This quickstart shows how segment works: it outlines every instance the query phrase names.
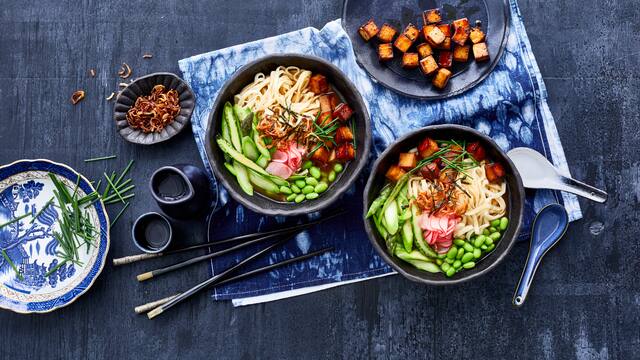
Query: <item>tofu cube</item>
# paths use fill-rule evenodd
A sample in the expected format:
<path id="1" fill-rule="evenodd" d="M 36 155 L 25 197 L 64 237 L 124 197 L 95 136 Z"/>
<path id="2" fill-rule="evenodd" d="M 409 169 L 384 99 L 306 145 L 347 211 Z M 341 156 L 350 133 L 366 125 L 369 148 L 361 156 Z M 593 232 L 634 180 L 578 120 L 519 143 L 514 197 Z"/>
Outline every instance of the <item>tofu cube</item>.
<path id="1" fill-rule="evenodd" d="M 332 112 L 333 110 L 332 106 L 331 105 L 331 97 L 328 95 L 322 95 L 319 97 L 320 107 L 320 111 L 323 113 L 328 112 Z"/>
<path id="2" fill-rule="evenodd" d="M 405 29 L 403 33 L 403 34 L 413 42 L 417 39 L 420 33 L 419 29 L 412 24 L 409 24 Z"/>
<path id="3" fill-rule="evenodd" d="M 441 51 L 439 54 L 438 60 L 438 64 L 440 67 L 449 68 L 452 66 L 453 61 L 452 52 L 448 51 Z"/>
<path id="4" fill-rule="evenodd" d="M 451 30 L 451 26 L 448 24 L 441 24 L 439 25 L 436 26 L 444 33 L 446 37 L 451 37 L 452 33 Z"/>
<path id="5" fill-rule="evenodd" d="M 480 43 L 474 44 L 472 49 L 474 57 L 474 58 L 477 62 L 488 61 L 490 57 L 488 49 L 486 43 L 482 42 Z"/>
<path id="6" fill-rule="evenodd" d="M 435 27 L 437 26 L 435 25 L 425 25 L 424 27 L 423 25 L 422 31 L 421 29 L 423 39 L 426 41 L 427 41 L 429 32 Z"/>
<path id="7" fill-rule="evenodd" d="M 342 126 L 337 129 L 334 137 L 335 141 L 339 144 L 353 141 L 354 138 L 351 129 L 347 126 Z"/>
<path id="8" fill-rule="evenodd" d="M 420 61 L 420 67 L 423 73 L 428 76 L 432 74 L 438 70 L 438 66 L 433 56 L 429 55 Z"/>
<path id="9" fill-rule="evenodd" d="M 393 48 L 392 44 L 388 43 L 384 43 L 386 44 L 379 44 L 378 49 L 378 57 L 380 61 L 388 61 L 393 59 Z"/>
<path id="10" fill-rule="evenodd" d="M 346 103 L 342 103 L 335 107 L 335 108 L 332 114 L 333 118 L 337 118 L 343 122 L 345 122 L 352 116 L 353 112 L 353 110 Z"/>
<path id="11" fill-rule="evenodd" d="M 469 22 L 467 18 L 463 18 L 455 20 L 451 23 L 455 31 L 456 28 L 462 28 L 468 31 L 469 29 L 470 31 L 470 26 Z"/>
<path id="12" fill-rule="evenodd" d="M 441 50 L 446 50 L 450 51 L 452 46 L 452 43 L 451 38 L 447 37 L 445 37 L 445 40 L 439 45 L 435 46 L 436 49 Z"/>
<path id="13" fill-rule="evenodd" d="M 433 46 L 437 46 L 443 43 L 445 39 L 446 38 L 442 32 L 439 28 L 434 26 L 428 34 L 427 36 L 427 40 L 429 44 Z"/>
<path id="14" fill-rule="evenodd" d="M 453 61 L 461 63 L 464 63 L 468 61 L 470 51 L 470 47 L 469 45 L 459 46 L 461 45 L 456 45 L 454 46 L 453 55 Z"/>
<path id="15" fill-rule="evenodd" d="M 373 20 L 374 19 L 370 19 L 367 23 L 363 25 L 359 28 L 358 32 L 365 42 L 369 41 L 372 38 L 377 35 L 379 31 L 378 27 Z"/>
<path id="16" fill-rule="evenodd" d="M 386 178 L 393 182 L 397 182 L 406 172 L 403 169 L 396 165 L 392 165 L 385 174 Z"/>
<path id="17" fill-rule="evenodd" d="M 483 31 L 478 27 L 474 27 L 471 31 L 469 35 L 469 37 L 472 43 L 475 44 L 479 43 L 484 41 L 485 37 L 485 35 Z"/>
<path id="18" fill-rule="evenodd" d="M 397 32 L 397 30 L 390 25 L 386 23 L 384 23 L 377 35 L 378 39 L 383 43 L 391 43 Z"/>
<path id="19" fill-rule="evenodd" d="M 432 84 L 436 87 L 440 89 L 441 89 L 445 88 L 452 74 L 450 70 L 444 68 L 440 68 L 435 76 L 432 81 Z"/>
<path id="20" fill-rule="evenodd" d="M 311 156 L 312 161 L 317 164 L 324 165 L 329 161 L 330 154 L 329 150 L 325 147 L 324 146 L 320 146 L 315 150 Z"/>
<path id="21" fill-rule="evenodd" d="M 402 67 L 408 69 L 413 69 L 418 67 L 419 63 L 419 57 L 417 53 L 410 53 L 408 52 L 403 54 L 402 61 Z"/>
<path id="22" fill-rule="evenodd" d="M 453 42 L 459 45 L 464 45 L 469 37 L 470 27 L 469 23 L 467 18 L 464 18 L 453 21 L 452 26 L 453 24 L 454 33 L 452 37 Z"/>
<path id="23" fill-rule="evenodd" d="M 353 144 L 349 143 L 345 143 L 340 145 L 339 145 L 337 149 L 336 150 L 336 160 L 340 161 L 341 162 L 346 162 L 354 159 L 355 157 L 355 150 Z"/>
<path id="24" fill-rule="evenodd" d="M 410 48 L 413 42 L 405 35 L 404 34 L 400 34 L 394 43 L 394 46 L 399 50 L 404 53 L 405 52 Z"/>
<path id="25" fill-rule="evenodd" d="M 430 45 L 426 43 L 422 43 L 422 44 L 417 45 L 417 49 L 420 59 L 423 59 L 427 57 L 428 56 L 433 54 L 433 51 Z"/>
<path id="26" fill-rule="evenodd" d="M 400 153 L 399 156 L 399 161 L 398 166 L 403 169 L 413 169 L 417 164 L 417 156 L 415 152 L 411 152 L 413 153 Z"/>
<path id="27" fill-rule="evenodd" d="M 323 126 L 331 122 L 332 120 L 332 112 L 321 112 L 317 120 L 316 121 L 318 125 Z"/>
<path id="28" fill-rule="evenodd" d="M 338 95 L 334 92 L 330 93 L 326 95 L 329 96 L 331 108 L 331 112 L 332 111 L 341 103 L 341 101 Z"/>
<path id="29" fill-rule="evenodd" d="M 430 9 L 423 12 L 423 17 L 424 25 L 435 24 L 436 24 L 442 21 L 442 17 L 441 14 L 440 9 L 436 8 L 432 9 Z"/>
<path id="30" fill-rule="evenodd" d="M 311 92 L 315 93 L 316 94 L 321 94 L 326 93 L 330 91 L 329 85 L 327 80 L 326 77 L 320 74 L 316 74 L 312 76 L 311 75 L 308 86 Z"/>

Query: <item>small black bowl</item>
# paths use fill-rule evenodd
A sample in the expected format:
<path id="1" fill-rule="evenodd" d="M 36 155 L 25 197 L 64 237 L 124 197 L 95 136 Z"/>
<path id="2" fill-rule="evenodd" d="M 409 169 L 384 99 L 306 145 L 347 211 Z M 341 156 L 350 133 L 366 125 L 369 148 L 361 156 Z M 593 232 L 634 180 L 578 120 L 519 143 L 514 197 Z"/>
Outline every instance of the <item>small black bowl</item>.
<path id="1" fill-rule="evenodd" d="M 172 226 L 169 220 L 161 214 L 154 212 L 150 212 L 141 215 L 136 219 L 132 227 L 131 233 L 134 244 L 143 252 L 152 254 L 161 252 L 167 248 L 171 243 L 173 238 L 173 233 Z"/>
<path id="2" fill-rule="evenodd" d="M 117 97 L 114 106 L 114 118 L 117 128 L 119 134 L 129 142 L 145 145 L 149 145 L 165 141 L 182 131 L 190 119 L 195 106 L 195 96 L 188 84 L 174 74 L 165 72 L 151 74 L 138 78 L 121 91 Z M 180 111 L 172 123 L 167 126 L 159 133 L 154 132 L 150 133 L 145 133 L 139 130 L 131 128 L 128 123 L 126 117 L 127 112 L 139 96 L 145 96 L 150 94 L 153 87 L 160 84 L 164 85 L 166 89 L 175 89 L 178 93 L 180 107 Z"/>
<path id="3" fill-rule="evenodd" d="M 365 220 L 365 229 L 372 244 L 381 257 L 399 273 L 410 280 L 431 285 L 449 285 L 467 281 L 487 273 L 505 258 L 517 239 L 523 218 L 525 193 L 521 178 L 515 166 L 508 157 L 492 139 L 469 127 L 457 125 L 435 125 L 425 127 L 410 133 L 390 145 L 380 156 L 375 163 L 364 190 L 364 217 L 373 200 L 377 197 L 385 182 L 385 173 L 390 166 L 397 163 L 399 154 L 417 146 L 422 139 L 428 137 L 438 140 L 457 139 L 469 142 L 479 141 L 486 151 L 488 158 L 500 163 L 505 167 L 507 187 L 507 215 L 509 219 L 509 226 L 493 251 L 486 256 L 472 269 L 467 269 L 459 272 L 449 279 L 442 273 L 431 273 L 419 270 L 407 263 L 388 253 L 384 240 L 377 231 L 371 218 Z"/>
<path id="4" fill-rule="evenodd" d="M 371 143 L 371 132 L 369 115 L 363 99 L 355 87 L 337 67 L 323 59 L 312 56 L 297 54 L 277 54 L 264 57 L 247 64 L 238 70 L 226 83 L 221 89 L 209 115 L 205 146 L 209 161 L 215 174 L 234 199 L 246 207 L 256 212 L 268 215 L 296 216 L 322 210 L 338 199 L 340 195 L 350 187 L 368 160 Z M 353 110 L 356 129 L 355 134 L 355 140 L 357 149 L 356 158 L 346 166 L 342 175 L 317 199 L 298 204 L 283 202 L 279 202 L 257 193 L 251 197 L 242 191 L 235 178 L 224 166 L 224 157 L 215 140 L 219 131 L 224 104 L 228 101 L 232 103 L 234 95 L 240 92 L 246 85 L 254 80 L 254 76 L 258 73 L 268 73 L 279 66 L 294 66 L 325 75 L 333 88 L 340 94 Z"/>

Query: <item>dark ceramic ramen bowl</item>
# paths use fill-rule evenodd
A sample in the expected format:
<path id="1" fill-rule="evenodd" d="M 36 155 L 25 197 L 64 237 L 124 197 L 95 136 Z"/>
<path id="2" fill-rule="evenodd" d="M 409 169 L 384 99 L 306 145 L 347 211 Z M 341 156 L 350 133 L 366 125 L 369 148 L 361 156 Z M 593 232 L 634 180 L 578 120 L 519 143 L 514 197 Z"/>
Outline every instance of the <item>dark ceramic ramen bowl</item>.
<path id="1" fill-rule="evenodd" d="M 505 195 L 509 224 L 501 239 L 497 242 L 494 250 L 483 257 L 474 268 L 462 270 L 449 279 L 442 273 L 431 273 L 420 270 L 394 256 L 388 252 L 384 240 L 377 231 L 371 218 L 365 220 L 365 229 L 372 244 L 382 258 L 399 273 L 410 280 L 431 285 L 447 285 L 465 282 L 483 275 L 487 273 L 498 265 L 509 253 L 519 234 L 523 217 L 525 192 L 520 176 L 515 166 L 507 156 L 505 152 L 489 137 L 471 128 L 458 125 L 436 125 L 425 127 L 410 133 L 390 145 L 380 156 L 375 163 L 364 190 L 364 217 L 373 200 L 377 197 L 385 182 L 385 174 L 387 169 L 398 161 L 399 154 L 417 146 L 422 139 L 428 137 L 438 140 L 456 139 L 470 142 L 479 141 L 485 149 L 488 158 L 500 163 L 504 166 L 506 174 L 507 191 Z"/>
<path id="2" fill-rule="evenodd" d="M 116 123 L 118 133 L 126 140 L 133 143 L 144 145 L 149 145 L 165 141 L 173 137 L 183 130 L 188 123 L 195 106 L 195 96 L 189 85 L 176 75 L 171 73 L 154 73 L 138 78 L 121 91 L 117 97 L 114 107 L 114 119 Z M 139 96 L 145 96 L 150 94 L 153 87 L 160 84 L 164 85 L 167 90 L 174 89 L 178 92 L 180 111 L 174 120 L 160 132 L 145 133 L 140 130 L 131 128 L 128 123 L 126 117 L 127 112 L 134 104 L 136 100 Z"/>
<path id="3" fill-rule="evenodd" d="M 234 200 L 255 212 L 270 215 L 292 216 L 306 214 L 324 209 L 337 200 L 352 184 L 366 163 L 369 156 L 371 141 L 371 134 L 369 114 L 361 96 L 355 87 L 336 66 L 318 57 L 298 54 L 278 54 L 265 56 L 242 67 L 229 79 L 219 92 L 208 119 L 206 149 L 208 159 L 216 176 L 222 183 Z M 266 74 L 275 69 L 279 66 L 294 66 L 324 75 L 335 90 L 354 111 L 352 119 L 355 123 L 356 158 L 347 164 L 342 173 L 319 198 L 305 201 L 301 203 L 281 202 L 255 192 L 253 196 L 248 195 L 242 191 L 235 178 L 224 166 L 224 155 L 215 140 L 220 131 L 221 119 L 225 102 L 233 102 L 234 95 L 240 92 L 245 86 L 253 81 L 256 74 L 261 72 Z"/>

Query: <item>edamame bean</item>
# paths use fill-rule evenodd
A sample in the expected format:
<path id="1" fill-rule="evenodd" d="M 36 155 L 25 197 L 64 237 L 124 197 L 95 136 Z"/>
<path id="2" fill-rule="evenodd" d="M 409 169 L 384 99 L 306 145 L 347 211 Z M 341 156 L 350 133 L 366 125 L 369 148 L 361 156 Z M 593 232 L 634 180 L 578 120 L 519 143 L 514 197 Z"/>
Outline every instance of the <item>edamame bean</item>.
<path id="1" fill-rule="evenodd" d="M 292 194 L 288 196 L 287 196 L 286 200 L 290 202 L 295 200 L 295 199 L 297 196 L 297 194 L 293 193 L 295 194 Z"/>
<path id="2" fill-rule="evenodd" d="M 448 252 L 447 253 L 447 258 L 450 259 L 455 259 L 458 250 L 456 246 L 452 246 Z"/>
<path id="3" fill-rule="evenodd" d="M 465 243 L 466 242 L 462 239 L 454 239 L 453 241 L 455 245 L 459 246 L 463 246 Z"/>
<path id="4" fill-rule="evenodd" d="M 328 179 L 329 182 L 331 182 L 335 181 L 336 177 L 336 173 L 333 171 L 331 171 L 328 175 L 327 179 Z"/>
<path id="5" fill-rule="evenodd" d="M 506 230 L 509 221 L 508 220 L 506 217 L 504 217 L 500 219 L 499 229 L 503 231 Z"/>
<path id="6" fill-rule="evenodd" d="M 306 186 L 306 184 L 305 180 L 301 179 L 297 179 L 299 180 L 295 180 L 295 182 L 294 182 L 297 187 L 302 188 Z"/>
<path id="7" fill-rule="evenodd" d="M 318 179 L 321 177 L 321 173 L 319 168 L 314 166 L 309 169 L 309 173 L 315 178 Z"/>
<path id="8" fill-rule="evenodd" d="M 469 262 L 465 263 L 464 262 L 463 267 L 466 269 L 473 269 L 471 268 L 475 267 L 476 263 L 472 261 Z"/>
<path id="9" fill-rule="evenodd" d="M 495 248 L 495 244 L 492 244 L 487 246 L 487 250 L 488 252 L 493 250 Z"/>
<path id="10" fill-rule="evenodd" d="M 450 267 L 446 273 L 447 278 L 448 277 L 452 277 L 456 272 L 456 269 L 452 267 L 451 268 Z"/>
<path id="11" fill-rule="evenodd" d="M 475 249 L 474 250 L 473 255 L 475 259 L 477 259 L 481 257 L 481 250 L 477 248 Z"/>
<path id="12" fill-rule="evenodd" d="M 456 259 L 461 259 L 465 252 L 465 249 L 463 248 L 459 248 L 456 256 Z"/>
<path id="13" fill-rule="evenodd" d="M 496 219 L 490 222 L 491 227 L 495 227 L 494 228 L 499 226 L 500 224 L 500 219 Z"/>
<path id="14" fill-rule="evenodd" d="M 318 195 L 320 194 L 313 192 L 306 194 L 306 199 L 311 200 L 316 199 L 320 196 Z"/>
<path id="15" fill-rule="evenodd" d="M 484 229 L 482 233 L 482 235 L 487 236 L 491 233 L 489 231 L 488 229 Z"/>
<path id="16" fill-rule="evenodd" d="M 291 190 L 295 193 L 300 193 L 300 191 L 301 191 L 299 187 L 294 184 L 291 185 Z"/>
<path id="17" fill-rule="evenodd" d="M 301 194 L 299 194 L 299 196 L 298 194 L 294 200 L 296 203 L 300 203 L 300 202 L 304 201 L 305 197 L 305 195 Z"/>
<path id="18" fill-rule="evenodd" d="M 320 182 L 315 186 L 314 191 L 317 193 L 321 193 L 327 190 L 328 186 L 325 182 Z"/>
<path id="19" fill-rule="evenodd" d="M 486 238 L 486 236 L 484 235 L 478 235 L 474 241 L 474 247 L 478 248 L 481 247 L 484 242 Z"/>
<path id="20" fill-rule="evenodd" d="M 312 177 L 306 177 L 305 180 L 306 184 L 313 186 L 316 186 L 318 184 L 318 180 Z"/>
<path id="21" fill-rule="evenodd" d="M 473 245 L 472 245 L 469 243 L 465 243 L 463 247 L 467 252 L 472 252 L 474 249 Z"/>
<path id="22" fill-rule="evenodd" d="M 487 249 L 487 245 L 485 245 L 483 244 L 480 248 L 481 250 L 486 251 Z"/>
<path id="23" fill-rule="evenodd" d="M 499 240 L 501 236 L 502 235 L 498 232 L 495 232 L 490 235 L 489 234 L 489 238 L 495 241 Z"/>
<path id="24" fill-rule="evenodd" d="M 445 262 L 441 259 L 436 259 L 436 264 L 440 266 L 441 265 Z"/>
<path id="25" fill-rule="evenodd" d="M 491 227 L 487 230 L 491 233 L 493 233 L 497 231 L 497 228 L 495 227 Z"/>
<path id="26" fill-rule="evenodd" d="M 445 262 L 449 264 L 453 264 L 454 260 L 452 259 L 447 258 L 446 257 Z"/>
<path id="27" fill-rule="evenodd" d="M 453 264 L 453 268 L 458 269 L 462 266 L 462 262 L 460 260 L 456 260 Z"/>
<path id="28" fill-rule="evenodd" d="M 336 163 L 333 170 L 337 173 L 341 172 L 343 169 L 343 165 L 339 163 Z"/>
<path id="29" fill-rule="evenodd" d="M 463 257 L 462 256 L 461 260 L 460 260 L 463 264 L 468 262 L 474 259 L 474 254 L 470 252 L 467 253 L 465 253 Z"/>
<path id="30" fill-rule="evenodd" d="M 451 265 L 445 262 L 446 263 L 441 264 L 440 266 L 442 271 L 446 273 L 451 267 Z"/>
<path id="31" fill-rule="evenodd" d="M 303 164 L 302 169 L 308 169 L 312 167 L 313 165 L 312 161 L 310 160 L 308 160 Z"/>
<path id="32" fill-rule="evenodd" d="M 494 240 L 490 237 L 485 240 L 485 245 L 489 246 L 493 244 L 494 242 Z"/>
<path id="33" fill-rule="evenodd" d="M 280 186 L 279 190 L 280 190 L 281 193 L 288 195 L 292 193 L 291 189 L 289 187 L 285 186 Z"/>
<path id="34" fill-rule="evenodd" d="M 306 185 L 308 186 L 304 186 L 301 190 L 302 194 L 306 194 L 305 195 L 313 192 L 314 191 L 314 187 L 310 185 Z"/>

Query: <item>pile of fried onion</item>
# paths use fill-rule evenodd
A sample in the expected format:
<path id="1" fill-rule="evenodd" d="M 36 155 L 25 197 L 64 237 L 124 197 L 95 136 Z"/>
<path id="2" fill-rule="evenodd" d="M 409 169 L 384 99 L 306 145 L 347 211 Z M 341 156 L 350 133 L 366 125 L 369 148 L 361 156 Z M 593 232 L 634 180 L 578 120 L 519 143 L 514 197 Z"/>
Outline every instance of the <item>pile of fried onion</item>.
<path id="1" fill-rule="evenodd" d="M 153 87 L 150 95 L 146 96 L 141 96 L 137 98 L 134 105 L 128 110 L 126 118 L 128 123 L 132 128 L 140 130 L 145 133 L 156 132 L 160 132 L 175 119 L 181 108 L 179 102 L 177 91 L 173 89 L 166 91 L 164 85 L 157 85 Z"/>

